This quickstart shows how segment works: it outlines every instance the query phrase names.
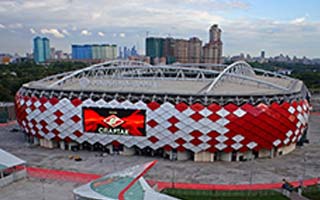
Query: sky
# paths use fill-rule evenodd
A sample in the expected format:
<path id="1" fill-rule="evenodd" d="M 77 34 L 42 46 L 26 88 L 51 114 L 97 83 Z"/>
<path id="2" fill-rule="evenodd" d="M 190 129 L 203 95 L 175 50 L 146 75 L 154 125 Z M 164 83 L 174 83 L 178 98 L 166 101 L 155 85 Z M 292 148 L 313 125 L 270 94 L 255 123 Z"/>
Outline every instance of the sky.
<path id="1" fill-rule="evenodd" d="M 51 47 L 69 52 L 71 51 L 71 44 L 100 43 L 118 44 L 118 46 L 136 46 L 141 54 L 145 52 L 145 36 L 165 37 L 169 36 L 187 39 L 194 36 L 199 37 L 205 44 L 209 37 L 208 30 L 212 24 L 218 24 L 222 30 L 223 52 L 224 56 L 236 55 L 243 53 L 258 56 L 261 50 L 265 50 L 267 56 L 275 56 L 281 53 L 299 57 L 306 56 L 312 58 L 319 58 L 320 48 L 320 0 L 200 0 L 73 0 L 0 0 L 0 53 L 18 53 L 23 55 L 27 52 L 32 52 L 32 39 L 36 36 L 45 36 L 49 38 Z"/>

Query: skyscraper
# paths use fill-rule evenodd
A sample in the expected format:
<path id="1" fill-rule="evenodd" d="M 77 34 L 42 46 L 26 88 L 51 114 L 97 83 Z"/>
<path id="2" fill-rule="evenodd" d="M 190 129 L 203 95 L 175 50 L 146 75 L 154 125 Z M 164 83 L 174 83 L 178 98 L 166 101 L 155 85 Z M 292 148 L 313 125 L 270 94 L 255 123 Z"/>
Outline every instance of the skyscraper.
<path id="1" fill-rule="evenodd" d="M 44 57 L 45 61 L 49 59 L 50 59 L 50 42 L 48 38 L 44 37 L 43 39 L 42 37 L 43 42 L 44 52 Z"/>
<path id="2" fill-rule="evenodd" d="M 188 40 L 180 39 L 176 39 L 175 42 L 174 53 L 174 57 L 175 57 L 177 62 L 184 63 L 188 63 Z"/>
<path id="3" fill-rule="evenodd" d="M 184 63 L 201 63 L 222 64 L 222 48 L 223 44 L 221 40 L 221 29 L 215 24 L 210 27 L 209 34 L 209 42 L 202 47 L 202 42 L 198 37 L 193 37 L 188 40 L 184 39 L 176 39 L 171 37 L 165 38 L 158 38 L 150 37 L 146 38 L 146 55 L 150 57 L 151 64 L 155 64 L 154 60 L 160 60 L 161 58 L 166 60 L 167 64 L 170 64 L 175 62 Z"/>
<path id="4" fill-rule="evenodd" d="M 163 56 L 167 57 L 166 58 L 166 60 L 167 64 L 171 64 L 175 62 L 176 62 L 176 58 L 174 56 L 175 41 L 177 41 L 173 38 L 170 37 L 166 38 L 165 38 L 163 46 Z"/>
<path id="5" fill-rule="evenodd" d="M 45 37 L 43 38 L 42 38 L 38 36 L 34 38 L 33 43 L 34 48 L 33 46 L 34 61 L 37 63 L 45 62 L 46 60 L 50 59 L 50 44 L 49 39 Z"/>
<path id="6" fill-rule="evenodd" d="M 215 25 L 212 25 L 209 31 L 209 43 L 205 44 L 203 48 L 203 52 L 202 61 L 205 63 L 221 64 L 222 62 L 222 48 L 223 44 L 221 40 L 221 30 L 216 23 Z"/>
<path id="7" fill-rule="evenodd" d="M 188 63 L 200 63 L 201 61 L 201 54 L 202 42 L 199 38 L 195 37 L 193 37 L 189 39 L 188 44 Z"/>
<path id="8" fill-rule="evenodd" d="M 151 37 L 146 39 L 146 55 L 150 57 L 152 65 L 154 62 L 152 61 L 156 58 L 160 58 L 163 57 L 163 47 L 164 39 L 162 38 L 157 38 Z"/>
<path id="9" fill-rule="evenodd" d="M 217 26 L 219 25 L 215 24 L 213 25 L 212 25 L 209 31 L 209 43 L 213 43 L 221 40 L 221 29 Z"/>
<path id="10" fill-rule="evenodd" d="M 117 56 L 117 45 L 113 44 L 112 45 L 106 44 L 99 45 L 97 44 L 90 45 L 90 44 L 83 45 L 79 45 L 73 44 L 72 47 L 72 58 L 75 59 L 83 60 L 98 59 L 115 59 Z"/>

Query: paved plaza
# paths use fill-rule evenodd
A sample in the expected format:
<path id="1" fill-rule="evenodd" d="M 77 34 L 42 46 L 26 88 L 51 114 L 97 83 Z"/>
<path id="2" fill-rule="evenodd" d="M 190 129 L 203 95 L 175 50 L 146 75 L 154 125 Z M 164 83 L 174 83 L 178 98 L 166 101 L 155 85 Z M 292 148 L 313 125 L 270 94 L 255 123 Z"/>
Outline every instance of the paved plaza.
<path id="1" fill-rule="evenodd" d="M 253 161 L 239 162 L 225 162 L 221 161 L 212 163 L 196 163 L 192 161 L 172 161 L 161 158 L 155 158 L 143 156 L 132 156 L 108 155 L 104 157 L 99 156 L 99 152 L 80 151 L 76 152 L 65 151 L 58 149 L 48 149 L 32 146 L 26 143 L 22 132 L 12 132 L 12 128 L 18 128 L 17 124 L 5 127 L 0 127 L 0 147 L 27 161 L 29 166 L 34 166 L 53 169 L 77 171 L 86 173 L 105 174 L 119 169 L 123 169 L 133 165 L 147 162 L 156 159 L 159 161 L 155 167 L 149 171 L 145 178 L 161 181 L 167 181 L 218 184 L 239 184 L 262 183 L 280 182 L 284 177 L 288 180 L 297 180 L 301 177 L 308 179 L 320 176 L 320 114 L 311 114 L 310 125 L 308 136 L 310 143 L 298 148 L 290 154 L 270 159 L 258 159 Z M 72 189 L 80 184 L 53 180 L 41 180 L 30 178 L 1 189 L 0 190 L 1 199 L 57 199 L 56 194 L 62 195 L 58 199 L 72 199 Z M 80 155 L 83 161 L 77 162 L 69 159 L 69 155 Z"/>

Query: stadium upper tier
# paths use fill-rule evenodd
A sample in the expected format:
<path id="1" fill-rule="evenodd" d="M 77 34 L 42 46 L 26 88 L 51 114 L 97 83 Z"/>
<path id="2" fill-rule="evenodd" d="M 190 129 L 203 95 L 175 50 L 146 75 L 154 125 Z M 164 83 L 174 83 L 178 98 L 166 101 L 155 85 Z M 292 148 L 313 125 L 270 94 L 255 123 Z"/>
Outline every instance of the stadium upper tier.
<path id="1" fill-rule="evenodd" d="M 33 89 L 63 91 L 73 91 L 117 93 L 162 94 L 178 95 L 223 96 L 233 96 L 237 95 L 241 96 L 282 95 L 287 94 L 300 93 L 305 88 L 302 81 L 268 71 L 253 68 L 247 63 L 243 61 L 239 61 L 227 66 L 219 65 L 184 64 L 168 65 L 161 65 L 153 66 L 142 62 L 116 60 L 94 65 L 79 70 L 51 76 L 41 80 L 24 84 L 25 88 Z"/>

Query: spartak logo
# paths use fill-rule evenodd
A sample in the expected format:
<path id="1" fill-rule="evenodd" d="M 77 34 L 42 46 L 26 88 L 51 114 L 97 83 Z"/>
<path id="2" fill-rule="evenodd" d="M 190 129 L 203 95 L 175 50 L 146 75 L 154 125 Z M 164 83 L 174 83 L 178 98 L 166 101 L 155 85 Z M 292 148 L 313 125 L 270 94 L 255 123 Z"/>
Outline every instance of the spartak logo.
<path id="1" fill-rule="evenodd" d="M 104 119 L 103 121 L 107 124 L 113 128 L 114 128 L 124 123 L 124 120 L 121 119 L 115 115 L 110 115 L 110 116 Z"/>

